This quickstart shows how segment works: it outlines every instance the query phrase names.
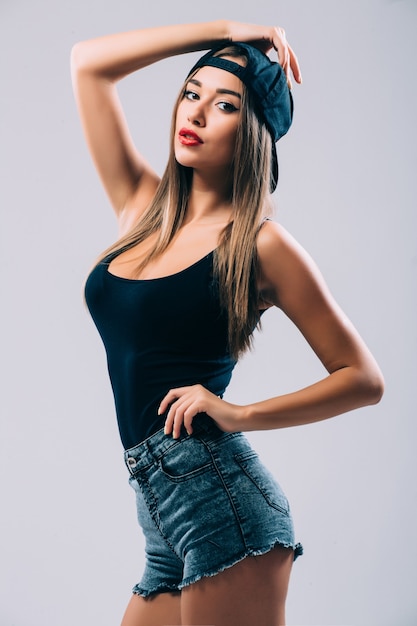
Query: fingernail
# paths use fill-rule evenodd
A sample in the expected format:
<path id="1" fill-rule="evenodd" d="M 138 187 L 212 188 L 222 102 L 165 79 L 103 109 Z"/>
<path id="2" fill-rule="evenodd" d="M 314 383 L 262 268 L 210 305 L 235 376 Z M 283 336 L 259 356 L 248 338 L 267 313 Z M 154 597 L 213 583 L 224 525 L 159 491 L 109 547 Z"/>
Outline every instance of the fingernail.
<path id="1" fill-rule="evenodd" d="M 157 413 L 159 416 L 161 413 L 161 408 L 159 405 Z"/>

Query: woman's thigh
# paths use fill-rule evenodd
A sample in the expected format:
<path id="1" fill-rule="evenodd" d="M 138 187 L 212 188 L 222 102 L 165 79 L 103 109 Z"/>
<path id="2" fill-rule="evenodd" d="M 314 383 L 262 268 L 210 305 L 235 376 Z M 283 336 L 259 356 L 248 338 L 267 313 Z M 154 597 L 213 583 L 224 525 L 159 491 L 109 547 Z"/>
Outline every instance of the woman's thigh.
<path id="1" fill-rule="evenodd" d="M 128 605 L 120 626 L 181 626 L 181 594 L 179 593 L 162 593 L 146 598 L 133 594 Z"/>
<path id="2" fill-rule="evenodd" d="M 285 604 L 294 553 L 292 549 L 278 547 L 261 556 L 249 556 L 237 564 L 212 577 L 206 577 L 182 590 L 181 604 L 182 624 L 189 626 L 202 624 L 220 626 L 277 626 L 285 625 Z"/>

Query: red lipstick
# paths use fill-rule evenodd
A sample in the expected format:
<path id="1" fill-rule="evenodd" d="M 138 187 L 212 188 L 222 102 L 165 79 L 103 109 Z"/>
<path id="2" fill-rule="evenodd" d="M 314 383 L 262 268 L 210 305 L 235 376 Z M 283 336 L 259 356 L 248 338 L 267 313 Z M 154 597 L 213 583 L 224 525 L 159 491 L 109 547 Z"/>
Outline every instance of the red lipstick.
<path id="1" fill-rule="evenodd" d="M 182 128 L 179 132 L 179 140 L 181 144 L 189 146 L 193 146 L 198 145 L 204 143 L 202 139 L 192 130 L 186 128 Z"/>

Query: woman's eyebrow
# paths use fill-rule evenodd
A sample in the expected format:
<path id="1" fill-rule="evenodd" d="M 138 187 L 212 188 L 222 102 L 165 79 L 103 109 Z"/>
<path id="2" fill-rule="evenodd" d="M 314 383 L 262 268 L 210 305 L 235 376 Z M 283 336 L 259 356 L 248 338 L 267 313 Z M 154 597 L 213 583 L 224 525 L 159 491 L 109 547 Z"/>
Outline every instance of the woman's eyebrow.
<path id="1" fill-rule="evenodd" d="M 242 98 L 241 94 L 232 90 L 220 88 L 216 89 L 216 93 L 233 95 L 239 98 L 240 99 Z M 196 79 L 190 79 L 188 82 L 197 86 L 201 88 L 202 87 L 202 83 Z"/>

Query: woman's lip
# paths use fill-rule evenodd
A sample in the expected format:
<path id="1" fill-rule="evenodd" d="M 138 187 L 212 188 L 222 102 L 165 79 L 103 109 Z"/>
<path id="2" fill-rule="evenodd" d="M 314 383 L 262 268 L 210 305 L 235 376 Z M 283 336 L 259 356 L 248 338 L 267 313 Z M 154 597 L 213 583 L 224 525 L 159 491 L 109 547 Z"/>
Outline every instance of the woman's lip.
<path id="1" fill-rule="evenodd" d="M 203 143 L 203 140 L 193 131 L 189 129 L 183 128 L 179 131 L 179 138 L 180 142 L 186 145 L 190 145 L 201 144 Z"/>
<path id="2" fill-rule="evenodd" d="M 180 144 L 184 145 L 185 146 L 198 146 L 202 144 L 197 140 L 193 138 L 191 138 L 187 136 L 182 136 L 180 135 L 178 139 Z"/>

